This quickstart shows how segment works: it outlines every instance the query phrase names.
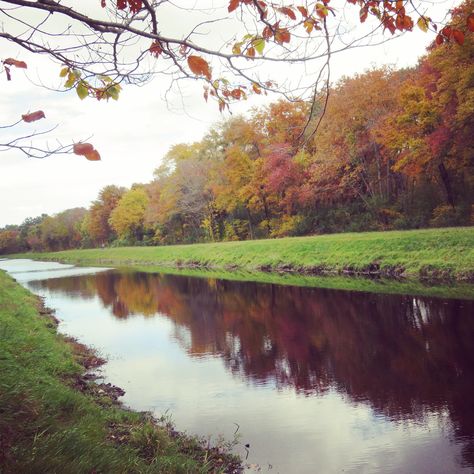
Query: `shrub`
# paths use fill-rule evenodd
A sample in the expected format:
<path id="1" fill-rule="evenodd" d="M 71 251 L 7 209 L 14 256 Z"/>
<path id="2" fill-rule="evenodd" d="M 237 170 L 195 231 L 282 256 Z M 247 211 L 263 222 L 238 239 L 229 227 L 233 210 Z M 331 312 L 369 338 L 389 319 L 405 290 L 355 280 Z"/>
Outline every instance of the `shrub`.
<path id="1" fill-rule="evenodd" d="M 446 227 L 458 225 L 462 219 L 459 208 L 456 208 L 449 205 L 440 205 L 433 210 L 433 216 L 430 222 L 430 227 Z"/>

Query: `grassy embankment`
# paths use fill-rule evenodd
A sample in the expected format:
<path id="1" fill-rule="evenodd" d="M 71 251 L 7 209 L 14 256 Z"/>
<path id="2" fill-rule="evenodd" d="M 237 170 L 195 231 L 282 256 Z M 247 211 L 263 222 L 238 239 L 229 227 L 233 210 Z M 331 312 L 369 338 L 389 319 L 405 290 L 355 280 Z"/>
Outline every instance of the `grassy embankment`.
<path id="1" fill-rule="evenodd" d="M 97 367 L 102 361 L 85 347 L 58 334 L 54 317 L 42 308 L 39 300 L 0 270 L 0 473 L 25 473 L 30 472 L 67 473 L 184 473 L 221 472 L 224 463 L 233 463 L 232 459 L 216 449 L 206 449 L 197 440 L 175 432 L 168 426 L 161 426 L 147 415 L 124 410 L 114 400 L 114 389 L 94 382 L 84 375 L 85 367 Z"/>
<path id="2" fill-rule="evenodd" d="M 435 279 L 474 280 L 474 227 L 432 229 L 405 231 L 351 233 L 267 240 L 153 247 L 133 247 L 75 250 L 50 253 L 27 254 L 23 255 L 32 258 L 83 264 L 136 265 L 152 265 L 162 267 L 210 268 L 216 270 L 234 270 L 278 272 L 313 275 L 353 275 L 368 274 L 389 277 L 404 277 L 418 279 Z"/>
<path id="3" fill-rule="evenodd" d="M 317 276 L 281 273 L 249 272 L 237 270 L 231 271 L 226 271 L 207 269 L 161 267 L 157 266 L 135 266 L 118 267 L 122 272 L 131 271 L 138 271 L 148 273 L 161 273 L 192 277 L 272 284 L 281 285 L 306 287 L 363 292 L 389 294 L 425 296 L 430 297 L 466 299 L 474 300 L 474 284 L 466 282 L 442 282 L 422 281 L 410 279 L 393 279 L 358 277 L 332 276 Z"/>

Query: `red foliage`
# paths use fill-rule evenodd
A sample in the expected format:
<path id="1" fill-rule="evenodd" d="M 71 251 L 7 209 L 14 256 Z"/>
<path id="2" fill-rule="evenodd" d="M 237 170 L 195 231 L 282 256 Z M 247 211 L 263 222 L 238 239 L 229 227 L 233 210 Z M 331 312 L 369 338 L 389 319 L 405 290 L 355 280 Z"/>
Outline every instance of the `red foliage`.
<path id="1" fill-rule="evenodd" d="M 446 126 L 442 125 L 435 129 L 431 134 L 426 137 L 427 142 L 430 148 L 431 152 L 433 156 L 440 156 L 444 151 L 446 147 L 451 141 L 451 132 Z"/>

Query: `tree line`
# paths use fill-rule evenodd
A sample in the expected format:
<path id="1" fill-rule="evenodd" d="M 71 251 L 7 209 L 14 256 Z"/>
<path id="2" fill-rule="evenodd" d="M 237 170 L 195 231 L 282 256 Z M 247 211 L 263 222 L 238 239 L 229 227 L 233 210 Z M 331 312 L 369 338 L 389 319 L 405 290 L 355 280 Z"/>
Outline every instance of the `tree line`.
<path id="1" fill-rule="evenodd" d="M 70 209 L 55 215 L 27 219 L 20 226 L 7 226 L 0 230 L 0 252 L 51 250 L 112 245 L 155 245 L 280 237 L 333 232 L 402 229 L 473 224 L 474 165 L 474 42 L 471 34 L 466 36 L 462 48 L 452 42 L 430 47 L 416 67 L 400 70 L 387 68 L 373 69 L 363 74 L 341 80 L 330 89 L 328 102 L 324 96 L 313 102 L 278 102 L 253 110 L 249 116 L 234 117 L 212 128 L 200 142 L 172 146 L 149 183 L 134 184 L 130 189 L 110 185 L 101 190 L 89 209 Z M 454 12 L 454 16 L 471 16 L 472 2 L 466 2 Z"/>

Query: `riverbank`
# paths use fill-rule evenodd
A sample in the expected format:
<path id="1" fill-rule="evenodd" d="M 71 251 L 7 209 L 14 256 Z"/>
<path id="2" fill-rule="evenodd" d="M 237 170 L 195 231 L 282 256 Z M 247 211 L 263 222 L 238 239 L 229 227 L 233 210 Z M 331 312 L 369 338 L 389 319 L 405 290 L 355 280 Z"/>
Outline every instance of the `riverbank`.
<path id="1" fill-rule="evenodd" d="M 95 264 L 110 265 L 149 265 L 174 268 L 196 268 L 232 271 L 254 271 L 306 275 L 335 275 L 358 276 L 363 275 L 390 278 L 405 278 L 422 280 L 455 281 L 474 282 L 474 227 L 379 232 L 352 233 L 264 240 L 152 247 L 132 247 L 74 250 L 58 252 L 24 254 L 14 256 L 87 265 Z"/>
<path id="2" fill-rule="evenodd" d="M 41 301 L 0 270 L 0 470 L 4 473 L 29 472 L 64 472 L 79 473 L 102 472 L 133 473 L 191 473 L 240 472 L 240 465 L 235 458 L 227 453 L 226 448 L 211 448 L 197 439 L 177 432 L 167 421 L 154 420 L 149 414 L 132 412 L 121 407 L 117 399 L 123 392 L 117 387 L 98 382 L 91 372 L 105 362 L 92 351 L 81 344 L 57 333 L 57 321 L 49 309 L 44 308 Z"/>

